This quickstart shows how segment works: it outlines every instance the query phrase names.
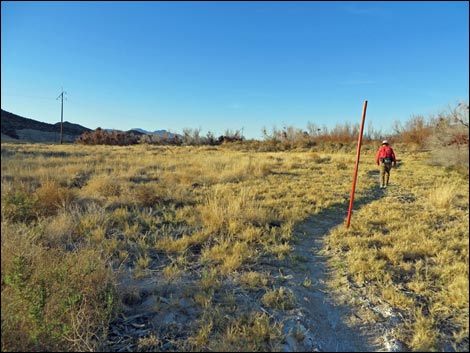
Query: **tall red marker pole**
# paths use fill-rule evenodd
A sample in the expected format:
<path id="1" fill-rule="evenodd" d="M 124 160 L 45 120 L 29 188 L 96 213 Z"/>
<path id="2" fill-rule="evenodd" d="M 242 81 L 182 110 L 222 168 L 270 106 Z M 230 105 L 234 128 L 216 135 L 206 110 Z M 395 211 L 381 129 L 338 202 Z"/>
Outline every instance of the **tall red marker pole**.
<path id="1" fill-rule="evenodd" d="M 346 225 L 346 228 L 349 228 L 352 211 L 352 209 L 354 198 L 355 189 L 357 176 L 358 168 L 360 157 L 360 152 L 362 141 L 363 132 L 366 113 L 367 105 L 367 99 L 366 101 L 365 99 L 363 108 L 361 125 L 360 132 L 358 140 L 357 154 L 353 181 L 349 207 Z"/>

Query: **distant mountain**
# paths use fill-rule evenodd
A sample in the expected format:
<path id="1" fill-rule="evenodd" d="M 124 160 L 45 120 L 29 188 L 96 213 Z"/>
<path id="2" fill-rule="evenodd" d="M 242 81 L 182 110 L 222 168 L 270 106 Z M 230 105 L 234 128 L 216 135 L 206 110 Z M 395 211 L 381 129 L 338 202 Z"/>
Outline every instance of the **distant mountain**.
<path id="1" fill-rule="evenodd" d="M 118 132 L 127 133 L 132 133 L 138 135 L 142 135 L 145 134 L 141 132 L 136 130 L 130 129 L 132 130 L 125 131 L 117 129 L 114 129 L 106 128 L 102 130 L 106 131 L 108 133 Z"/>
<path id="2" fill-rule="evenodd" d="M 52 124 L 42 122 L 32 119 L 23 117 L 6 111 L 1 109 L 1 133 L 3 142 L 11 141 L 28 142 L 43 142 L 48 143 L 55 142 L 59 142 L 60 138 L 60 122 Z M 72 142 L 85 132 L 90 132 L 93 130 L 81 125 L 65 121 L 63 124 L 63 142 Z M 138 128 L 126 131 L 141 135 L 144 134 L 148 135 L 165 136 L 172 138 L 176 135 L 181 138 L 182 135 L 172 133 L 165 130 L 156 130 L 151 132 Z M 104 129 L 110 133 L 115 129 Z"/>
<path id="3" fill-rule="evenodd" d="M 5 134 L 11 139 L 28 142 L 58 142 L 60 137 L 60 122 L 53 124 L 46 123 L 20 116 L 1 109 L 1 127 L 2 139 Z M 63 141 L 68 142 L 72 142 L 83 133 L 92 130 L 83 126 L 65 121 L 62 125 L 63 129 Z"/>
<path id="4" fill-rule="evenodd" d="M 169 138 L 173 138 L 176 134 L 178 137 L 182 137 L 182 135 L 169 132 L 166 130 L 156 130 L 152 132 L 139 128 L 132 128 L 132 129 L 128 131 L 135 131 L 143 134 L 161 136 L 166 136 L 166 134 Z"/>

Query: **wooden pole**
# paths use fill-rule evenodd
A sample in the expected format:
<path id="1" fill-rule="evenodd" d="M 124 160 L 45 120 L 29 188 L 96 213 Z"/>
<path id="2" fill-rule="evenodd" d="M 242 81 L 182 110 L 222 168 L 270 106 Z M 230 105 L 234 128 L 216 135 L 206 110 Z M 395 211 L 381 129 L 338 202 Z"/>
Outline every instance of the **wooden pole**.
<path id="1" fill-rule="evenodd" d="M 60 134 L 60 144 L 64 143 L 63 142 L 63 93 L 64 93 L 62 90 L 61 97 L 61 117 Z"/>
<path id="2" fill-rule="evenodd" d="M 60 132 L 60 144 L 64 143 L 63 142 L 63 107 L 64 93 L 67 93 L 63 91 L 63 88 L 61 88 L 62 92 L 61 93 L 56 99 L 56 100 L 60 98 L 59 97 L 61 98 L 61 115 Z"/>
<path id="3" fill-rule="evenodd" d="M 357 154 L 352 187 L 351 193 L 348 213 L 346 225 L 346 228 L 349 228 L 352 211 L 356 183 L 358 168 L 360 157 L 360 152 L 362 141 L 363 132 L 366 113 L 367 105 L 367 99 L 366 101 L 365 99 L 363 108 L 361 125 L 360 132 L 358 140 Z"/>

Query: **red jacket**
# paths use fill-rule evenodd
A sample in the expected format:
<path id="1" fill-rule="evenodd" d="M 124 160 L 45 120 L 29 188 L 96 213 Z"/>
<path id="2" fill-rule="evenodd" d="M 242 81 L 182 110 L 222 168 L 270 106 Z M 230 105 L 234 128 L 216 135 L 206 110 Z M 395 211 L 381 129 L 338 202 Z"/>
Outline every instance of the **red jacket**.
<path id="1" fill-rule="evenodd" d="M 386 145 L 382 145 L 377 152 L 375 160 L 376 163 L 379 164 L 380 158 L 387 158 L 387 157 L 392 159 L 392 162 L 396 163 L 396 158 L 393 150 L 390 146 Z"/>

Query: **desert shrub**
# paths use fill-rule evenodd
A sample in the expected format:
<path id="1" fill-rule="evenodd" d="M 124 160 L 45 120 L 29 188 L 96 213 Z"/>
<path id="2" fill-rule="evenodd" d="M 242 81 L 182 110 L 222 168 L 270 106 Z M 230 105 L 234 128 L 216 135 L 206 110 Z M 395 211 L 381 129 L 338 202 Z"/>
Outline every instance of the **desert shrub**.
<path id="1" fill-rule="evenodd" d="M 220 135 L 218 138 L 210 131 L 204 136 L 201 135 L 201 129 L 196 129 L 184 128 L 183 131 L 183 135 L 182 140 L 180 144 L 191 146 L 209 145 L 212 146 L 230 143 L 244 141 L 243 136 L 239 130 L 234 131 L 226 130 L 224 135 Z"/>
<path id="2" fill-rule="evenodd" d="M 428 139 L 432 134 L 432 127 L 429 121 L 424 117 L 420 115 L 412 116 L 403 126 L 399 121 L 395 121 L 393 126 L 394 134 L 394 141 L 413 144 L 417 144 L 420 148 L 424 148 Z"/>
<path id="3" fill-rule="evenodd" d="M 112 130 L 114 131 L 108 132 L 98 127 L 96 130 L 90 132 L 86 132 L 79 136 L 75 142 L 79 144 L 94 145 L 133 145 L 139 143 L 139 135 L 132 132 L 127 132 Z"/>
<path id="4" fill-rule="evenodd" d="M 97 350 L 102 346 L 108 324 L 116 304 L 116 294 L 113 288 L 112 278 L 98 252 L 94 250 L 83 250 L 79 252 L 64 252 L 58 248 L 46 249 L 33 243 L 34 233 L 21 226 L 6 226 L 2 225 L 2 248 L 1 252 L 2 264 L 2 290 L 1 295 L 2 325 L 2 351 L 86 351 Z"/>
<path id="5" fill-rule="evenodd" d="M 48 247 L 57 247 L 66 250 L 73 249 L 76 241 L 78 240 L 76 231 L 77 223 L 76 216 L 65 210 L 61 210 L 57 215 L 50 217 L 39 224 L 44 230 L 41 239 L 41 243 Z"/>
<path id="6" fill-rule="evenodd" d="M 451 170 L 456 170 L 468 178 L 469 160 L 469 109 L 468 104 L 462 103 L 458 103 L 455 108 L 450 108 L 447 112 L 441 113 L 435 118 L 432 118 L 432 134 L 427 141 L 431 149 L 431 156 L 429 164 L 443 166 Z"/>
<path id="7" fill-rule="evenodd" d="M 269 134 L 265 127 L 262 131 L 264 138 L 264 145 L 261 151 L 282 151 L 289 150 L 295 148 L 306 148 L 311 147 L 316 145 L 314 138 L 310 136 L 308 132 L 301 129 L 290 126 L 286 126 L 281 130 L 274 127 L 271 134 Z"/>
<path id="8" fill-rule="evenodd" d="M 37 218 L 36 208 L 37 200 L 34 196 L 34 194 L 21 190 L 16 190 L 10 189 L 4 196 L 2 193 L 2 200 L 1 204 L 2 214 L 2 220 L 10 220 L 14 222 L 28 222 Z"/>
<path id="9" fill-rule="evenodd" d="M 42 185 L 36 190 L 38 213 L 43 215 L 48 216 L 56 214 L 59 208 L 65 208 L 70 205 L 77 198 L 73 190 L 67 188 L 61 187 L 55 182 L 47 182 Z"/>
<path id="10" fill-rule="evenodd" d="M 182 138 L 177 134 L 172 134 L 168 132 L 167 132 L 162 135 L 153 135 L 145 134 L 141 135 L 139 139 L 139 143 L 142 143 L 156 145 L 181 145 L 183 142 Z"/>
<path id="11" fill-rule="evenodd" d="M 352 142 L 358 139 L 359 134 L 360 130 L 359 128 L 359 124 L 354 124 L 352 127 L 350 123 L 347 122 L 343 124 L 336 124 L 334 128 L 329 132 L 328 136 L 330 141 L 345 143 Z"/>
<path id="12" fill-rule="evenodd" d="M 119 183 L 111 177 L 103 175 L 98 176 L 91 178 L 86 187 L 86 189 L 93 194 L 99 195 L 103 197 L 120 196 L 122 189 Z"/>
<path id="13" fill-rule="evenodd" d="M 144 207 L 148 207 L 152 206 L 161 199 L 157 192 L 153 187 L 149 185 L 141 184 L 142 185 L 138 185 L 135 189 L 135 198 L 134 198 L 137 204 L 142 206 Z"/>
<path id="14" fill-rule="evenodd" d="M 240 130 L 236 130 L 234 131 L 230 130 L 226 130 L 224 134 L 220 136 L 216 139 L 214 144 L 218 145 L 220 144 L 235 143 L 244 141 L 244 138 Z"/>

